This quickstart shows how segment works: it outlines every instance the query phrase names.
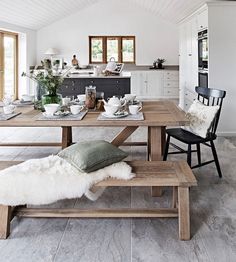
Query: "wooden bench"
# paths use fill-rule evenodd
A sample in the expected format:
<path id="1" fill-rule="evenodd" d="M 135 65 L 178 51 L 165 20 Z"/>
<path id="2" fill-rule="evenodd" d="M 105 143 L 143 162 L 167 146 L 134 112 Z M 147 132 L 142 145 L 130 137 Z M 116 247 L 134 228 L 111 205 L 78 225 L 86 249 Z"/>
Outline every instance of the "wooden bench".
<path id="1" fill-rule="evenodd" d="M 189 198 L 189 188 L 198 184 L 192 172 L 187 163 L 183 161 L 179 162 L 163 161 L 132 161 L 127 163 L 132 166 L 133 172 L 136 173 L 136 177 L 131 180 L 125 181 L 126 180 L 109 179 L 98 183 L 96 186 L 108 187 L 113 186 L 141 187 L 154 186 L 168 186 L 173 187 L 172 207 L 168 208 L 134 209 L 129 208 L 125 209 L 100 209 L 86 210 L 80 209 L 36 208 L 0 206 L 0 238 L 5 239 L 7 238 L 10 232 L 10 221 L 15 216 L 24 217 L 47 218 L 128 218 L 152 218 L 179 217 L 179 238 L 182 240 L 190 240 L 190 221 Z M 14 164 L 14 162 L 5 162 L 0 164 L 0 170 Z"/>

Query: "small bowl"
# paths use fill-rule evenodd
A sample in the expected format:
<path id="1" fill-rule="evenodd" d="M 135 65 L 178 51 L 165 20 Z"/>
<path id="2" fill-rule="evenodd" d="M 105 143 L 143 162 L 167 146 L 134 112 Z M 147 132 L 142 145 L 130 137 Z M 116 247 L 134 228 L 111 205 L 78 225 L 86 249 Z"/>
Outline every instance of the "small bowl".
<path id="1" fill-rule="evenodd" d="M 21 99 L 23 100 L 21 101 L 28 102 L 32 102 L 34 98 L 34 96 L 25 94 L 23 95 L 22 95 Z"/>
<path id="2" fill-rule="evenodd" d="M 59 110 L 60 106 L 59 104 L 48 104 L 44 105 L 44 108 L 47 115 L 52 116 Z"/>
<path id="3" fill-rule="evenodd" d="M 104 105 L 104 108 L 107 115 L 113 115 L 118 111 L 120 106 L 112 105 Z"/>

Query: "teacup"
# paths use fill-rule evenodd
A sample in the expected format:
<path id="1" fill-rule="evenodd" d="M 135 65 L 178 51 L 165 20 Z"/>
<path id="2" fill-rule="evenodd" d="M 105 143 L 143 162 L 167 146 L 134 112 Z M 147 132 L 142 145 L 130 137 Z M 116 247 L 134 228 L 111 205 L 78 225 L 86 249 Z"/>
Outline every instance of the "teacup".
<path id="1" fill-rule="evenodd" d="M 48 104 L 44 105 L 44 110 L 45 108 L 46 115 L 51 116 L 52 116 L 59 110 L 60 106 L 59 104 Z"/>
<path id="2" fill-rule="evenodd" d="M 138 112 L 142 110 L 142 106 L 136 105 L 130 105 L 129 108 L 130 115 L 131 114 L 133 115 L 138 114 Z"/>
<path id="3" fill-rule="evenodd" d="M 86 95 L 84 94 L 79 94 L 81 95 L 77 95 L 78 100 L 81 102 L 85 102 L 86 100 Z"/>
<path id="4" fill-rule="evenodd" d="M 135 100 L 136 96 L 136 94 L 125 94 L 124 97 L 127 101 L 128 102 L 133 102 Z"/>
<path id="5" fill-rule="evenodd" d="M 62 105 L 64 106 L 68 106 L 71 100 L 69 97 L 64 97 L 66 98 L 62 98 Z"/>
<path id="6" fill-rule="evenodd" d="M 120 106 L 116 105 L 104 105 L 104 108 L 107 115 L 111 116 L 115 114 L 118 110 Z"/>
<path id="7" fill-rule="evenodd" d="M 76 115 L 80 113 L 84 108 L 84 106 L 78 105 L 72 105 L 71 107 L 70 105 L 70 110 L 73 115 Z"/>
<path id="8" fill-rule="evenodd" d="M 8 106 L 4 106 L 3 109 L 4 114 L 13 114 L 15 109 L 15 106 L 13 105 L 6 105 Z"/>
<path id="9" fill-rule="evenodd" d="M 22 101 L 27 102 L 32 102 L 34 98 L 34 96 L 26 94 L 23 94 L 22 97 Z"/>

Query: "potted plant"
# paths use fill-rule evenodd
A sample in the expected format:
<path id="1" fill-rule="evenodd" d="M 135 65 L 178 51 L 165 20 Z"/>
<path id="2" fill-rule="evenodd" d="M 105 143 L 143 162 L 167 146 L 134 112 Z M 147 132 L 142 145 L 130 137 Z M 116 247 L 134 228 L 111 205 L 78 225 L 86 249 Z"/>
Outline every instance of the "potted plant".
<path id="1" fill-rule="evenodd" d="M 162 58 L 158 58 L 158 59 L 154 61 L 154 67 L 160 69 L 164 69 L 163 64 L 166 60 Z"/>
<path id="2" fill-rule="evenodd" d="M 65 77 L 69 72 L 72 69 L 70 68 L 62 73 L 63 72 L 58 72 L 58 70 L 54 70 L 52 69 L 51 60 L 47 59 L 43 62 L 41 62 L 43 66 L 44 70 L 39 70 L 35 72 L 35 70 L 31 71 L 30 74 L 23 72 L 22 75 L 23 76 L 30 78 L 32 80 L 37 83 L 37 106 L 34 107 L 37 109 L 43 109 L 44 111 L 44 105 L 54 103 L 61 104 L 62 98 L 61 94 L 58 94 L 58 90 L 61 85 L 63 82 Z"/>

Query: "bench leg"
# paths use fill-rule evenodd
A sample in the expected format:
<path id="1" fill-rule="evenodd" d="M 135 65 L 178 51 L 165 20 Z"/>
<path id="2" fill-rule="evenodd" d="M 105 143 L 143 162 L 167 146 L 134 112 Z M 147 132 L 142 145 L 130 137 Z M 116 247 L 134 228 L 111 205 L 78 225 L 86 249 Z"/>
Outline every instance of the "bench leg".
<path id="1" fill-rule="evenodd" d="M 189 240 L 190 238 L 190 219 L 189 200 L 189 188 L 187 187 L 178 187 L 178 204 L 179 222 L 179 236 L 180 240 Z"/>
<path id="2" fill-rule="evenodd" d="M 0 239 L 5 239 L 9 236 L 10 230 L 11 211 L 11 207 L 10 206 L 6 206 L 0 205 Z"/>
<path id="3" fill-rule="evenodd" d="M 178 191 L 176 186 L 173 186 L 172 193 L 172 208 L 177 208 L 178 196 Z"/>

